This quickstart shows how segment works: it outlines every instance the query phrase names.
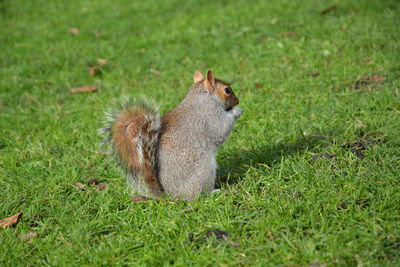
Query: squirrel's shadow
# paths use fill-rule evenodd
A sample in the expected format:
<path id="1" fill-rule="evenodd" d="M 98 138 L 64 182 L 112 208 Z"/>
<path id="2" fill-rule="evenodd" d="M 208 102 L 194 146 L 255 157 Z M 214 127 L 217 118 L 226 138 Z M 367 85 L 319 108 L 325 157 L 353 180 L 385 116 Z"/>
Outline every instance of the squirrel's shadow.
<path id="1" fill-rule="evenodd" d="M 217 187 L 220 188 L 222 184 L 235 184 L 244 176 L 249 166 L 262 165 L 266 165 L 269 167 L 280 163 L 282 157 L 292 156 L 303 151 L 310 150 L 327 142 L 327 137 L 323 135 L 315 135 L 306 137 L 299 136 L 295 142 L 288 143 L 282 142 L 267 144 L 260 144 L 246 150 L 241 150 L 230 155 L 226 159 L 219 161 L 219 165 L 217 181 Z"/>

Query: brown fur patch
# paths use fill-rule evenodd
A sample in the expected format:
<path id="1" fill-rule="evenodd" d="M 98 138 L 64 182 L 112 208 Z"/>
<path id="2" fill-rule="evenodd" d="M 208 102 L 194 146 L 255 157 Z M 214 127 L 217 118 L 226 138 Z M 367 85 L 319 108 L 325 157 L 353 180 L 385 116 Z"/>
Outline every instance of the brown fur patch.
<path id="1" fill-rule="evenodd" d="M 141 173 L 144 179 L 149 191 L 155 196 L 157 197 L 159 196 L 161 192 L 159 183 L 157 179 L 156 180 L 155 166 L 152 165 L 150 156 L 147 151 L 144 150 L 143 157 L 143 162 L 141 170 Z"/>
<path id="2" fill-rule="evenodd" d="M 231 95 L 227 95 L 224 90 L 227 86 L 228 87 L 230 86 L 222 82 L 218 81 L 216 85 L 216 92 L 221 100 L 223 100 L 223 102 L 227 102 L 226 101 L 230 96 Z"/>
<path id="3" fill-rule="evenodd" d="M 162 126 L 160 142 L 161 146 L 166 147 L 171 146 L 172 142 L 167 133 L 172 130 L 174 130 L 178 128 L 179 124 L 179 122 L 177 118 L 180 116 L 176 115 L 183 112 L 187 112 L 182 108 L 180 107 L 175 109 L 174 109 L 169 112 L 165 114 L 161 117 Z"/>
<path id="4" fill-rule="evenodd" d="M 137 138 L 141 130 L 141 128 L 144 123 L 144 117 L 145 111 L 142 109 L 126 109 L 117 117 L 116 122 L 112 128 L 112 136 L 114 143 L 114 149 L 126 163 L 128 168 L 136 172 L 140 170 L 140 164 L 138 156 L 136 149 L 135 138 Z"/>
<path id="5" fill-rule="evenodd" d="M 161 195 L 163 190 L 157 179 L 155 162 L 153 160 L 156 147 L 148 147 L 155 144 L 150 143 L 155 133 L 154 131 L 149 131 L 149 121 L 146 121 L 145 115 L 148 115 L 148 110 L 141 108 L 132 108 L 121 111 L 123 112 L 116 118 L 116 122 L 112 128 L 112 138 L 114 142 L 114 149 L 126 164 L 129 170 L 137 174 L 141 174 L 150 193 L 156 197 Z M 144 135 L 141 138 L 143 143 L 141 144 L 142 160 L 138 154 L 137 144 L 140 132 Z"/>
<path id="6" fill-rule="evenodd" d="M 232 89 L 229 85 L 221 81 L 217 80 L 216 87 L 216 93 L 220 99 L 224 102 L 225 108 L 226 109 L 230 108 L 238 104 L 239 102 L 238 98 L 237 98 Z M 230 94 L 227 94 L 225 91 L 226 86 L 227 88 L 228 86 L 230 90 Z"/>

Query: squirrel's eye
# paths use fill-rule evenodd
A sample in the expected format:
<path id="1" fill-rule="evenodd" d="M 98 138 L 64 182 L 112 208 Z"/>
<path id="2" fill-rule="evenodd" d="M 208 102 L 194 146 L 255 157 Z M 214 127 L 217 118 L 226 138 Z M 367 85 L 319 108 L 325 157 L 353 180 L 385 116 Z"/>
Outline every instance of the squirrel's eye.
<path id="1" fill-rule="evenodd" d="M 226 87 L 224 90 L 226 94 L 230 94 L 231 91 L 229 87 Z"/>

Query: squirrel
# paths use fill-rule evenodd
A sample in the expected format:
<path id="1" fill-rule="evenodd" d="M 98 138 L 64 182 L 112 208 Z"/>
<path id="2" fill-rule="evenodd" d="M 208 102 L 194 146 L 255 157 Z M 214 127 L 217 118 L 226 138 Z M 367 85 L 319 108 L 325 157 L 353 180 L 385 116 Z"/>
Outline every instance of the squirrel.
<path id="1" fill-rule="evenodd" d="M 194 81 L 184 99 L 173 109 L 160 117 L 157 106 L 144 99 L 136 100 L 132 105 L 123 107 L 121 111 L 110 113 L 105 127 L 99 130 L 111 144 L 113 152 L 125 166 L 131 183 L 141 195 L 133 198 L 139 201 L 151 198 L 162 198 L 169 194 L 175 199 L 191 201 L 199 194 L 212 192 L 215 188 L 217 164 L 215 154 L 217 147 L 223 144 L 232 130 L 235 120 L 239 118 L 242 113 L 242 109 L 236 106 L 240 102 L 229 85 L 215 78 L 210 69 L 205 78 L 198 69 L 194 74 Z"/>

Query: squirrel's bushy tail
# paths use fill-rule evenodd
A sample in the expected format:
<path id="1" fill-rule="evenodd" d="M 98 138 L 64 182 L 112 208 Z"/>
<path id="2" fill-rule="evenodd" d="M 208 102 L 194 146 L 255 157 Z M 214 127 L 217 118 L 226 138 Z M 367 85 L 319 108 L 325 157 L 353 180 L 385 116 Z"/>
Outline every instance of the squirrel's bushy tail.
<path id="1" fill-rule="evenodd" d="M 126 100 L 121 106 L 120 110 L 107 112 L 107 118 L 104 128 L 100 129 L 100 133 L 105 134 L 107 140 L 111 143 L 113 151 L 120 159 L 139 186 L 139 191 L 146 196 L 151 195 L 157 198 L 163 193 L 163 189 L 160 184 L 157 178 L 157 150 L 161 128 L 161 121 L 157 107 L 149 101 L 144 98 L 140 98 L 133 101 Z"/>

